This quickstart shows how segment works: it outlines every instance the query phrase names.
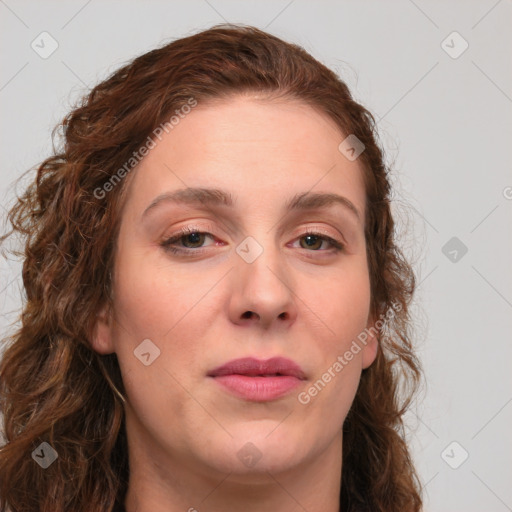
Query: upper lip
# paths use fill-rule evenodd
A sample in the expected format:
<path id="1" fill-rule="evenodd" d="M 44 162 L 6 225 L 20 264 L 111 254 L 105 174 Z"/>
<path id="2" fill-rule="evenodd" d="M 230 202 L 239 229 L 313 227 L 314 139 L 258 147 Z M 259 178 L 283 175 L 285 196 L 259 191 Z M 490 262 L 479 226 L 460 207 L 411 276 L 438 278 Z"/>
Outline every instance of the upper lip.
<path id="1" fill-rule="evenodd" d="M 230 361 L 210 371 L 208 375 L 213 377 L 236 374 L 251 376 L 266 376 L 279 374 L 285 376 L 293 376 L 302 380 L 306 378 L 304 373 L 299 365 L 290 359 L 282 357 L 274 357 L 267 360 L 262 360 L 252 357 L 247 357 Z"/>

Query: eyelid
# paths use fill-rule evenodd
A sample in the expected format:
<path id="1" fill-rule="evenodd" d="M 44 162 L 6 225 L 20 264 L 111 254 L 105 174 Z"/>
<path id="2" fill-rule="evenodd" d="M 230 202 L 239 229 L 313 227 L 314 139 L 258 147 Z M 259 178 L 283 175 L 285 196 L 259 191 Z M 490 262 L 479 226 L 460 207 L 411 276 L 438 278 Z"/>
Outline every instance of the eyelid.
<path id="1" fill-rule="evenodd" d="M 342 238 L 341 235 L 336 235 L 332 233 L 332 232 L 321 226 L 314 225 L 310 225 L 305 227 L 299 228 L 295 237 L 302 236 L 311 232 L 314 232 L 314 234 L 321 234 L 334 239 L 338 238 Z"/>
<path id="2" fill-rule="evenodd" d="M 169 235 L 165 235 L 160 242 L 160 245 L 164 245 L 171 241 L 178 240 L 182 237 L 187 235 L 191 233 L 198 233 L 207 235 L 215 239 L 215 237 L 211 232 L 216 230 L 211 226 L 201 226 L 190 224 L 191 225 L 186 225 L 178 229 Z M 183 249 L 186 250 L 186 248 Z"/>
<path id="3" fill-rule="evenodd" d="M 343 248 L 347 247 L 348 243 L 346 238 L 340 230 L 332 226 L 330 230 L 322 225 L 312 224 L 311 225 L 303 226 L 296 231 L 295 239 L 300 236 L 304 236 L 310 233 L 312 234 L 321 235 L 332 239 L 337 243 L 343 246 Z"/>

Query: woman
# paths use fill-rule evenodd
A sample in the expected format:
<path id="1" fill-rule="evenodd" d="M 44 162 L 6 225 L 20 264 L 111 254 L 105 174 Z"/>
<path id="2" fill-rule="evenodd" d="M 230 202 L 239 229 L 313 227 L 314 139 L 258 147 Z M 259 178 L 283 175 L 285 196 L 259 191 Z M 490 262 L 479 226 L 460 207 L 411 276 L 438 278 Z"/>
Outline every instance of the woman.
<path id="1" fill-rule="evenodd" d="M 420 488 L 404 437 L 402 419 L 421 373 L 411 346 L 408 308 L 414 289 L 414 273 L 395 243 L 388 174 L 376 139 L 373 115 L 353 100 L 345 83 L 302 49 L 250 26 L 221 25 L 143 54 L 98 85 L 63 122 L 64 146 L 39 166 L 37 177 L 9 214 L 14 231 L 26 237 L 23 272 L 26 297 L 20 330 L 14 334 L 1 362 L 0 404 L 4 415 L 6 444 L 0 449 L 0 511 L 94 511 L 227 510 L 419 511 L 421 507 Z"/>

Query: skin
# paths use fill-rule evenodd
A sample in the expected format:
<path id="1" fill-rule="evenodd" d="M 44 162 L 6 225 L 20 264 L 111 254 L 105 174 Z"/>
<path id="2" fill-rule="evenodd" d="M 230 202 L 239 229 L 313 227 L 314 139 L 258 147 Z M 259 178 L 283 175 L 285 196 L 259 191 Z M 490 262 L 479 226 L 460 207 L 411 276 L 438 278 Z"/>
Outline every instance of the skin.
<path id="1" fill-rule="evenodd" d="M 370 288 L 364 233 L 365 192 L 361 165 L 344 157 L 337 148 L 345 136 L 325 114 L 295 100 L 273 100 L 246 95 L 198 105 L 153 148 L 129 177 L 114 264 L 113 309 L 101 311 L 91 343 L 99 354 L 117 353 L 127 394 L 126 415 L 131 476 L 125 505 L 127 512 L 261 510 L 289 511 L 306 510 L 338 511 L 341 474 L 342 426 L 355 395 L 362 370 L 374 362 L 378 341 L 371 336 L 366 346 L 307 404 L 299 403 L 298 394 L 312 386 L 347 351 L 360 332 L 374 324 L 370 314 Z M 247 356 L 262 358 L 285 356 L 299 364 L 307 376 L 299 388 L 276 400 L 255 403 L 233 396 L 206 373 L 229 360 Z M 141 215 L 158 195 L 187 187 L 213 187 L 228 191 L 237 199 L 233 208 L 163 202 Z M 352 202 L 362 218 L 358 219 L 343 205 L 293 213 L 284 210 L 285 203 L 296 194 L 310 191 L 341 194 Z M 185 252 L 173 255 L 159 244 L 189 225 L 211 234 L 201 239 L 186 237 L 173 244 Z M 250 264 L 235 251 L 248 235 L 254 238 L 264 251 Z M 147 338 L 160 350 L 160 355 L 146 367 L 133 352 Z M 346 245 L 337 253 L 328 241 L 316 240 L 308 247 L 304 233 L 313 227 Z M 237 454 L 242 449 L 262 456 L 251 468 Z"/>

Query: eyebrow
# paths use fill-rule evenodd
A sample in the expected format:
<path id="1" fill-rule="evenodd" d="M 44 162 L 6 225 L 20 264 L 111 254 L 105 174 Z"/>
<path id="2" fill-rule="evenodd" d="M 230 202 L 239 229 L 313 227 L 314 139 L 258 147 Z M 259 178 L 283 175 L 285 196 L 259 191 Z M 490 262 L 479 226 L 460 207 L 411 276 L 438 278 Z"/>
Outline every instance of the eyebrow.
<path id="1" fill-rule="evenodd" d="M 159 195 L 152 201 L 142 214 L 143 218 L 150 211 L 162 203 L 169 203 L 199 205 L 207 205 L 213 207 L 220 206 L 233 207 L 236 202 L 233 197 L 229 192 L 220 189 L 193 187 L 188 187 Z M 310 210 L 330 207 L 334 205 L 340 205 L 350 212 L 356 217 L 358 221 L 361 221 L 361 216 L 358 210 L 350 200 L 343 196 L 332 193 L 319 193 L 305 192 L 294 195 L 285 205 L 285 210 L 290 211 Z"/>

